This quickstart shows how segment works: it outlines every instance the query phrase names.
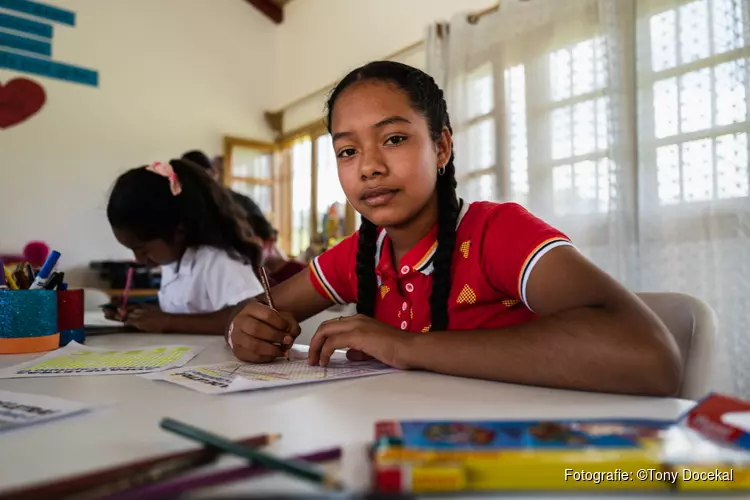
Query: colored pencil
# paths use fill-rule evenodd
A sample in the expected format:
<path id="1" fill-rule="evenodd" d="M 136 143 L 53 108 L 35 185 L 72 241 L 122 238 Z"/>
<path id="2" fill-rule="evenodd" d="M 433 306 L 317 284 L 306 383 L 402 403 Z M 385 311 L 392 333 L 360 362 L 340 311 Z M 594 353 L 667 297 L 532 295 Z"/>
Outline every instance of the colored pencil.
<path id="1" fill-rule="evenodd" d="M 259 266 L 259 275 L 261 283 L 263 287 L 266 300 L 268 306 L 275 311 L 277 311 L 274 305 L 271 294 L 270 289 L 270 285 L 267 274 L 263 266 Z M 290 356 L 289 349 L 284 349 L 284 358 L 288 361 L 290 360 Z M 285 347 L 281 344 L 282 350 Z"/>
<path id="2" fill-rule="evenodd" d="M 228 453 L 241 457 L 268 468 L 288 473 L 301 479 L 305 479 L 333 489 L 342 490 L 343 486 L 338 480 L 304 462 L 282 459 L 256 449 L 244 446 L 226 439 L 220 436 L 172 419 L 166 418 L 160 422 L 161 428 L 201 443 L 218 448 Z"/>
<path id="3" fill-rule="evenodd" d="M 120 314 L 123 319 L 126 317 L 127 311 L 128 295 L 133 281 L 134 267 L 129 267 L 127 274 L 126 282 L 122 297 L 123 301 L 120 308 Z"/>
<path id="4" fill-rule="evenodd" d="M 136 480 L 147 477 L 150 471 L 161 471 L 163 476 L 165 471 L 171 469 L 168 464 L 172 464 L 172 470 L 176 470 L 175 464 L 183 464 L 187 461 L 199 462 L 210 458 L 214 459 L 223 452 L 212 447 L 208 448 L 204 447 L 198 449 L 159 456 L 61 479 L 33 485 L 5 492 L 0 497 L 4 500 L 20 500 L 53 498 L 58 499 L 76 499 L 81 498 L 90 493 L 101 492 L 102 487 L 115 484 L 122 489 L 115 491 L 124 491 L 144 483 L 129 484 L 126 480 L 137 475 Z M 239 444 L 250 447 L 257 447 L 266 446 L 275 442 L 281 437 L 277 434 L 265 434 L 238 441 Z"/>
<path id="5" fill-rule="evenodd" d="M 3 265 L 2 268 L 7 285 L 10 290 L 18 290 L 19 288 L 9 269 Z"/>
<path id="6" fill-rule="evenodd" d="M 109 500 L 143 500 L 151 498 L 155 499 L 172 497 L 196 490 L 266 475 L 275 471 L 258 464 L 247 465 L 184 478 L 180 478 L 167 482 L 134 489 L 110 498 Z M 339 459 L 341 455 L 341 448 L 334 448 L 314 453 L 296 456 L 293 460 L 315 463 L 323 463 Z"/>
<path id="7" fill-rule="evenodd" d="M 1 258 L 0 260 L 0 289 L 8 289 L 7 281 L 5 273 L 5 269 L 3 260 Z"/>

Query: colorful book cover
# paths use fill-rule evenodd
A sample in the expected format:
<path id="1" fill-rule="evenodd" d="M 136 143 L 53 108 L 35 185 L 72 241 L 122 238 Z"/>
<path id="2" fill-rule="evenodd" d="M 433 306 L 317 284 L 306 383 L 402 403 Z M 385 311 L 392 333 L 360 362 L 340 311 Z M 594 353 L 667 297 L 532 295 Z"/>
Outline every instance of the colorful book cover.
<path id="1" fill-rule="evenodd" d="M 650 491 L 702 490 L 711 491 L 750 489 L 750 452 L 737 446 L 745 442 L 739 429 L 721 432 L 712 409 L 725 407 L 734 412 L 741 411 L 735 400 L 729 404 L 719 395 L 713 395 L 700 402 L 680 421 L 623 419 L 515 421 L 437 421 L 429 420 L 376 422 L 372 460 L 375 487 L 378 491 L 392 493 L 408 492 L 569 490 Z M 713 435 L 709 437 L 700 431 L 711 418 Z M 723 441 L 716 441 L 716 435 L 726 437 Z"/>

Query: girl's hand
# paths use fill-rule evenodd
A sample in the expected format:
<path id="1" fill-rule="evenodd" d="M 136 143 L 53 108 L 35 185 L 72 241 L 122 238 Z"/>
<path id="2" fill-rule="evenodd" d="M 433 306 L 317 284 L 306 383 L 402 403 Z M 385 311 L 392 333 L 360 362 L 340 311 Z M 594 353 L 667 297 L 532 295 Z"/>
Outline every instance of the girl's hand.
<path id="1" fill-rule="evenodd" d="M 124 320 L 125 325 L 134 327 L 142 331 L 152 333 L 166 333 L 168 329 L 169 318 L 169 314 L 163 312 L 158 306 L 148 305 L 138 307 L 128 308 L 128 312 Z"/>
<path id="2" fill-rule="evenodd" d="M 406 351 L 414 334 L 397 329 L 367 316 L 361 315 L 349 316 L 323 322 L 311 340 L 308 358 L 308 364 L 326 366 L 335 350 L 345 348 L 351 349 L 347 352 L 347 358 L 353 361 L 359 361 L 374 358 L 383 363 L 398 369 L 410 369 L 406 361 Z"/>
<path id="3" fill-rule="evenodd" d="M 270 362 L 283 355 L 284 351 L 290 348 L 301 331 L 299 324 L 290 313 L 279 312 L 257 301 L 250 301 L 230 324 L 227 338 L 234 354 L 239 360 L 257 363 Z"/>

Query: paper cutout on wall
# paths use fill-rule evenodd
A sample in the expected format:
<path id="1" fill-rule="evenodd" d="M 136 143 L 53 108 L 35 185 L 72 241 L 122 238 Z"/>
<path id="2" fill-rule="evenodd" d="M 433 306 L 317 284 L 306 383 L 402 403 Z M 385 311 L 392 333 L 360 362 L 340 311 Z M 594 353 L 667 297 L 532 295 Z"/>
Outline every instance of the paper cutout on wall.
<path id="1" fill-rule="evenodd" d="M 38 112 L 44 106 L 46 99 L 46 95 L 44 89 L 40 85 L 33 81 L 25 78 L 15 78 L 4 85 L 0 84 L 0 128 L 3 129 L 16 125 L 26 120 Z"/>
<path id="2" fill-rule="evenodd" d="M 0 14 L 0 28 L 3 28 L 19 32 L 30 34 L 39 37 L 48 38 L 52 38 L 53 34 L 53 26 L 49 24 L 30 20 L 22 17 L 1 13 Z"/>
<path id="3" fill-rule="evenodd" d="M 75 13 L 70 11 L 53 6 L 37 2 L 26 0 L 0 0 L 0 8 L 3 8 L 14 11 L 71 26 L 75 26 Z"/>
<path id="4" fill-rule="evenodd" d="M 35 39 L 28 38 L 24 36 L 13 35 L 9 33 L 0 32 L 0 46 L 45 56 L 51 56 L 51 43 L 48 41 L 42 41 Z"/>
<path id="5" fill-rule="evenodd" d="M 13 34 L 0 31 L 0 67 L 21 72 L 92 86 L 98 86 L 99 80 L 97 71 L 65 63 L 53 61 L 51 40 L 53 36 L 53 27 L 48 23 L 4 13 L 0 13 L 0 28 L 6 28 L 18 32 Z M 50 21 L 69 26 L 75 26 L 76 16 L 74 12 L 37 2 L 26 0 L 0 0 L 0 8 L 20 13 L 26 16 L 34 16 L 43 21 Z M 48 40 L 39 40 L 44 37 Z"/>

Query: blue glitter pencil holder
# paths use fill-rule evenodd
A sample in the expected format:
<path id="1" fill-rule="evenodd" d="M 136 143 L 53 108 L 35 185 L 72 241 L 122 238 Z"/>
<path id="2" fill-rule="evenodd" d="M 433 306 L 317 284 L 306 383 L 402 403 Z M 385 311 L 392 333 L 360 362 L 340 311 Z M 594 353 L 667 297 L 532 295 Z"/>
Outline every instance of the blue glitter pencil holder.
<path id="1" fill-rule="evenodd" d="M 50 351 L 59 347 L 59 332 L 57 322 L 57 292 L 52 290 L 0 290 L 0 354 L 18 354 Z"/>

